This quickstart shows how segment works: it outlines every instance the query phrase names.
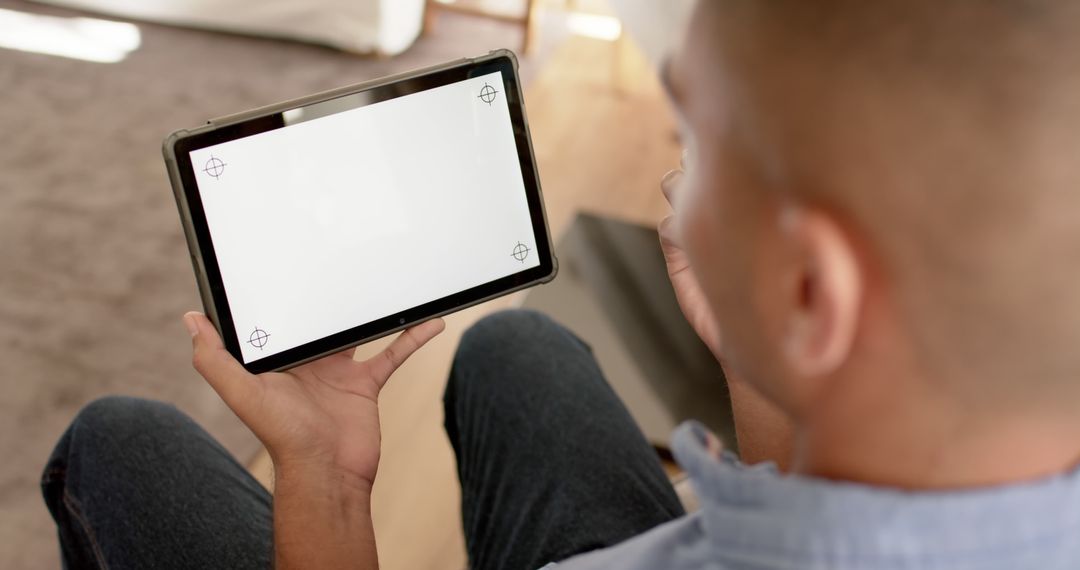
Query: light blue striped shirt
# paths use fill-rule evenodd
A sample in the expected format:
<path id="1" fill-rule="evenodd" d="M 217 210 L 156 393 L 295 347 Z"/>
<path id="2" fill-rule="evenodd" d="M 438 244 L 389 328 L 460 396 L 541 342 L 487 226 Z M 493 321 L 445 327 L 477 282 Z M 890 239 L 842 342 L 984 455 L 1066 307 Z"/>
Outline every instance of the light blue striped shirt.
<path id="1" fill-rule="evenodd" d="M 770 466 L 744 467 L 730 456 L 719 460 L 707 451 L 703 427 L 692 422 L 677 428 L 672 447 L 679 464 L 688 472 L 701 503 L 701 509 L 616 546 L 578 556 L 557 564 L 555 570 L 622 569 L 629 570 L 769 570 L 788 569 L 811 570 L 940 570 L 1080 570 L 1080 470 L 1036 481 L 1009 486 L 958 491 L 911 492 L 781 474 Z"/>

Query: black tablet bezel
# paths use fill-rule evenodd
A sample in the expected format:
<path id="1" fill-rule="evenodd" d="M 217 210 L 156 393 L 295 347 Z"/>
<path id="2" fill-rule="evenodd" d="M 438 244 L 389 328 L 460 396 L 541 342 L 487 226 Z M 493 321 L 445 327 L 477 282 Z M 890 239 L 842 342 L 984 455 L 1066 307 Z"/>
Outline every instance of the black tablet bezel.
<path id="1" fill-rule="evenodd" d="M 551 248 L 537 170 L 534 161 L 521 90 L 514 62 L 510 56 L 503 55 L 412 76 L 401 80 L 356 90 L 336 97 L 342 97 L 361 92 L 374 96 L 371 102 L 350 108 L 357 108 L 497 72 L 502 73 L 534 235 L 534 243 L 541 263 L 536 267 L 435 300 L 245 364 L 245 368 L 254 373 L 286 369 L 324 355 L 375 339 L 436 316 L 443 315 L 530 285 L 547 281 L 554 277 L 557 267 Z M 283 107 L 270 113 L 176 139 L 172 146 L 179 177 L 190 218 L 189 223 L 201 255 L 205 281 L 216 310 L 218 327 L 227 350 L 243 363 L 240 342 L 235 328 L 190 158 L 191 151 L 285 127 L 284 111 L 309 106 L 312 102 L 303 102 L 291 107 Z"/>

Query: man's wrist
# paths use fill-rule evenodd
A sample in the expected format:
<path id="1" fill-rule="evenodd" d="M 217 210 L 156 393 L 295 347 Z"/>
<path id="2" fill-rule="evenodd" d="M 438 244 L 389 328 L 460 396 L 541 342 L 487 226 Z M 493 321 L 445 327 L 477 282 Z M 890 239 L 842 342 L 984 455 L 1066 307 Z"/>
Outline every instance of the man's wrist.
<path id="1" fill-rule="evenodd" d="M 296 568 L 341 568 L 349 566 L 368 569 L 378 568 L 375 540 L 371 517 L 371 499 L 372 483 L 369 479 L 328 464 L 298 462 L 279 462 L 275 464 L 274 515 L 275 556 L 277 568 L 290 570 Z"/>
<path id="2" fill-rule="evenodd" d="M 348 471 L 334 465 L 325 463 L 297 461 L 274 461 L 274 474 L 275 488 L 279 488 L 283 485 L 288 486 L 299 486 L 316 489 L 346 498 L 355 497 L 370 497 L 373 486 L 373 480 Z"/>

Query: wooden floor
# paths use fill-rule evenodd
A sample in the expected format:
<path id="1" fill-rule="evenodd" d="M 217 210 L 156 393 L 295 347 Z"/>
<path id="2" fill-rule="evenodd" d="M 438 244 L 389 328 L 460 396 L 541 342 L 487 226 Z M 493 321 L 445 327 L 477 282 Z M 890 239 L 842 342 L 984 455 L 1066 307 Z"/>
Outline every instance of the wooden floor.
<path id="1" fill-rule="evenodd" d="M 653 71 L 630 41 L 611 42 L 571 36 L 528 87 L 526 101 L 551 229 L 557 238 L 577 213 L 583 210 L 645 224 L 656 224 L 668 210 L 657 185 L 663 173 L 678 165 L 680 149 L 676 140 L 674 122 Z M 485 314 L 520 303 L 520 293 L 448 317 L 446 332 L 402 366 L 382 394 L 383 455 L 373 501 L 373 515 L 383 570 L 458 569 L 467 567 L 459 515 L 459 493 L 453 455 L 442 428 L 441 395 L 454 349 L 463 330 Z M 264 452 L 252 463 L 252 471 L 266 484 L 270 479 L 270 463 Z M 359 348 L 358 359 L 379 351 L 388 339 Z"/>

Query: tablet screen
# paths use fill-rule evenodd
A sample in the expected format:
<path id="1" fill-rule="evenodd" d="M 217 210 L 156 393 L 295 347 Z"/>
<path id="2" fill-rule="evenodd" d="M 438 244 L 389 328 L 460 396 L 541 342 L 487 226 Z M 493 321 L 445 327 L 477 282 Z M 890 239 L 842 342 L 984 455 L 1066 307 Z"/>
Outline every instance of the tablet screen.
<path id="1" fill-rule="evenodd" d="M 281 113 L 282 127 L 191 151 L 189 157 L 244 363 L 257 360 L 537 266 L 540 262 L 533 228 L 503 76 L 499 71 L 376 102 L 344 98 Z"/>

